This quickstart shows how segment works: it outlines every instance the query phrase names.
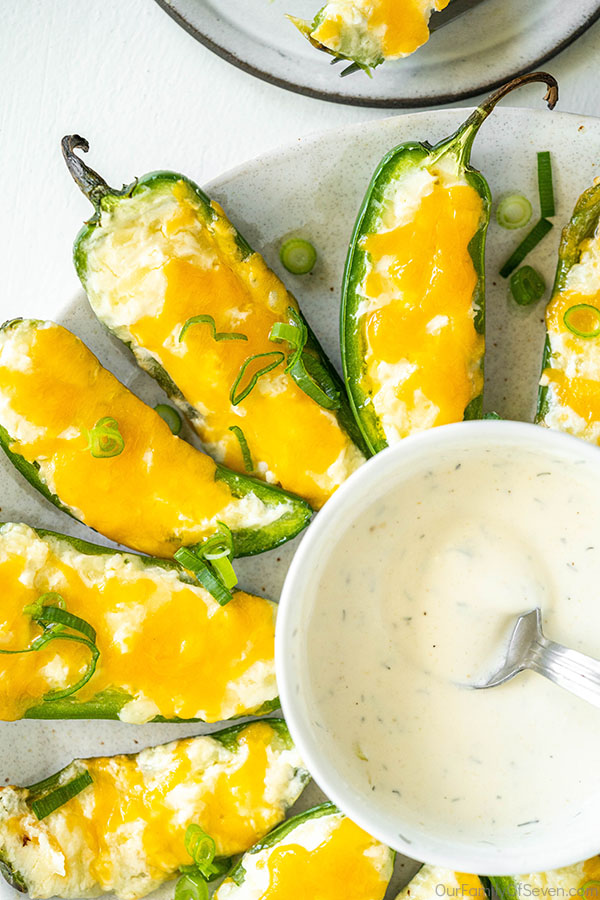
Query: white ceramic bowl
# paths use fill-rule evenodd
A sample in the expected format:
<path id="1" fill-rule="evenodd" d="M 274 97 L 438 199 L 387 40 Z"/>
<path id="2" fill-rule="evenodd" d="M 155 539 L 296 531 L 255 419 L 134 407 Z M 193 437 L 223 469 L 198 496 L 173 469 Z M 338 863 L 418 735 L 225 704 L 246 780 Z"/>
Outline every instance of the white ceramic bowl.
<path id="1" fill-rule="evenodd" d="M 392 815 L 378 806 L 376 794 L 353 778 L 353 786 L 342 775 L 336 761 L 335 747 L 345 739 L 340 734 L 324 741 L 311 716 L 308 685 L 310 658 L 306 651 L 308 624 L 317 593 L 317 581 L 339 535 L 393 485 L 434 462 L 443 450 L 464 450 L 491 445 L 508 445 L 532 451 L 564 463 L 567 478 L 570 464 L 585 465 L 590 477 L 600 480 L 600 449 L 567 435 L 529 424 L 505 421 L 479 421 L 441 427 L 409 438 L 373 458 L 346 482 L 318 515 L 307 532 L 289 570 L 280 603 L 276 635 L 276 664 L 282 707 L 292 735 L 308 767 L 320 787 L 351 818 L 366 831 L 407 856 L 462 872 L 497 875 L 544 871 L 577 862 L 598 853 L 600 845 L 597 809 L 598 782 L 590 787 L 585 805 L 566 821 L 565 812 L 557 807 L 555 819 L 541 830 L 520 840 L 486 842 L 483 831 L 462 837 L 451 829 L 441 833 L 436 822 L 424 821 L 418 829 L 408 811 Z M 547 784 L 547 791 L 553 792 L 553 784 Z"/>

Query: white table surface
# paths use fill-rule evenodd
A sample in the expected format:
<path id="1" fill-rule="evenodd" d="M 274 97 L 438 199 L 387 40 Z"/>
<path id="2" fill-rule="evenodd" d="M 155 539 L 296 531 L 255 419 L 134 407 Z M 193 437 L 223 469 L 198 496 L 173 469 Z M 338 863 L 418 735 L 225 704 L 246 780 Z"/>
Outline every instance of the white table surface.
<path id="1" fill-rule="evenodd" d="M 0 318 L 33 312 L 44 295 L 50 312 L 71 299 L 79 287 L 70 259 L 72 239 L 90 207 L 73 185 L 61 158 L 59 142 L 63 134 L 75 131 L 90 139 L 89 161 L 112 183 L 129 182 L 133 177 L 158 168 L 178 169 L 203 184 L 228 169 L 281 144 L 294 142 L 313 132 L 380 117 L 383 111 L 341 106 L 296 95 L 260 81 L 227 64 L 188 35 L 151 0 L 3 0 L 0 21 L 0 168 L 2 179 L 0 215 Z M 558 78 L 561 86 L 560 110 L 600 116 L 600 92 L 593 73 L 600 57 L 600 26 L 598 22 L 581 39 L 545 66 Z M 536 86 L 512 96 L 512 105 L 540 105 L 540 88 Z"/>

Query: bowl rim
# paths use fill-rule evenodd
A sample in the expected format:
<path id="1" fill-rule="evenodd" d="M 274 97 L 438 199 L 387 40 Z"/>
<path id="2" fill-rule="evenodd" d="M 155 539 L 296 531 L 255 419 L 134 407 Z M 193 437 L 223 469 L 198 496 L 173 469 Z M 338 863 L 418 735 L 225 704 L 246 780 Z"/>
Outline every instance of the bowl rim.
<path id="1" fill-rule="evenodd" d="M 477 846 L 465 852 L 465 841 L 457 849 L 449 838 L 416 836 L 409 838 L 391 832 L 380 823 L 375 805 L 371 807 L 347 785 L 329 758 L 319 750 L 319 742 L 310 726 L 296 681 L 292 650 L 298 630 L 295 618 L 301 608 L 303 591 L 309 579 L 314 557 L 322 545 L 331 524 L 345 509 L 348 513 L 354 497 L 362 494 L 366 485 L 377 484 L 406 460 L 430 450 L 434 453 L 445 447 L 472 440 L 474 447 L 487 443 L 513 445 L 517 443 L 543 453 L 561 453 L 571 459 L 582 458 L 600 469 L 600 453 L 598 447 L 571 435 L 528 423 L 509 420 L 475 420 L 442 426 L 410 436 L 372 457 L 345 482 L 317 515 L 305 533 L 286 576 L 280 599 L 275 634 L 276 674 L 282 709 L 293 740 L 313 778 L 328 797 L 363 830 L 405 856 L 456 871 L 505 876 L 520 872 L 542 872 L 579 862 L 597 854 L 600 841 L 594 834 L 592 804 L 586 807 L 577 822 L 588 825 L 583 829 L 565 828 L 566 822 L 558 823 L 550 843 L 547 832 L 538 846 L 532 841 L 524 851 L 514 844 L 495 848 Z"/>

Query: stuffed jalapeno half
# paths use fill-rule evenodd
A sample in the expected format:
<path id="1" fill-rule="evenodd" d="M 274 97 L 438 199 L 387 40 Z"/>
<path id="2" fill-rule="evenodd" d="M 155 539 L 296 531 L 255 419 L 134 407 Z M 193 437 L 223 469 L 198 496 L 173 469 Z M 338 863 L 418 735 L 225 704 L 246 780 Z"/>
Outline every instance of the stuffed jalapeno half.
<path id="1" fill-rule="evenodd" d="M 71 174 L 97 211 L 76 239 L 74 253 L 75 266 L 96 315 L 112 333 L 130 347 L 140 365 L 154 377 L 191 421 L 208 453 L 238 472 L 248 472 L 305 498 L 317 509 L 364 460 L 362 439 L 351 414 L 344 387 L 302 316 L 296 300 L 227 219 L 225 213 L 190 180 L 175 173 L 161 172 L 145 176 L 123 192 L 113 190 L 80 160 L 74 149 L 89 147 L 83 139 L 73 135 L 63 139 L 63 151 Z"/>
<path id="2" fill-rule="evenodd" d="M 597 900 L 600 896 L 600 856 L 595 856 L 585 861 L 545 872 L 524 874 L 511 877 L 491 876 L 490 880 L 499 900 L 517 900 L 521 897 L 533 897 L 537 896 L 574 897 L 584 900 Z"/>
<path id="3" fill-rule="evenodd" d="M 212 723 L 247 714 L 268 712 L 278 706 L 274 661 L 275 603 L 240 591 L 224 609 L 182 568 L 171 562 L 114 550 L 22 524 L 0 524 L 0 586 L 3 599 L 0 634 L 0 719 L 37 718 L 116 718 L 137 724 L 153 720 L 198 719 Z"/>
<path id="4" fill-rule="evenodd" d="M 181 740 L 144 750 L 137 754 L 75 761 L 57 774 L 29 787 L 0 787 L 0 871 L 13 886 L 35 898 L 86 898 L 113 891 L 120 900 L 137 900 L 177 874 L 179 867 L 190 861 L 184 842 L 187 826 L 195 823 L 212 836 L 223 871 L 227 858 L 245 851 L 283 819 L 309 779 L 282 719 L 236 726 L 210 735 Z"/>
<path id="5" fill-rule="evenodd" d="M 558 97 L 555 79 L 545 73 L 534 73 L 508 83 L 477 108 L 455 134 L 432 147 L 425 143 L 404 143 L 389 152 L 378 166 L 358 216 L 346 264 L 341 313 L 341 336 L 344 371 L 350 399 L 370 450 L 377 452 L 411 434 L 431 427 L 482 416 L 485 298 L 484 253 L 491 201 L 490 189 L 484 177 L 470 165 L 472 146 L 479 129 L 500 99 L 514 89 L 535 80 L 548 84 L 547 103 L 552 109 Z"/>
<path id="6" fill-rule="evenodd" d="M 423 865 L 397 897 L 397 900 L 435 900 L 439 897 L 464 897 L 473 900 L 486 900 L 490 897 L 489 880 L 485 877 L 454 871 L 431 865 Z"/>
<path id="7" fill-rule="evenodd" d="M 394 852 L 368 835 L 346 817 L 330 802 L 287 820 L 251 849 L 242 859 L 214 894 L 215 900 L 294 900 L 298 898 L 318 898 L 322 900 L 382 900 L 393 871 Z"/>
<path id="8" fill-rule="evenodd" d="M 295 536 L 308 522 L 311 510 L 306 502 L 277 488 L 230 471 L 173 434 L 158 413 L 142 402 L 107 371 L 79 338 L 58 324 L 33 320 L 14 320 L 0 328 L 0 442 L 6 454 L 32 485 L 63 510 L 113 540 L 156 557 L 171 557 L 181 547 L 196 546 L 223 526 L 232 532 L 233 555 L 239 556 L 265 551 Z"/>
<path id="9" fill-rule="evenodd" d="M 324 51 L 337 58 L 347 60 L 366 70 L 374 68 L 387 60 L 398 59 L 410 55 L 429 40 L 429 20 L 432 13 L 444 9 L 451 0 L 331 0 L 319 10 L 312 22 L 289 16 L 291 20 L 316 48 Z"/>
<path id="10" fill-rule="evenodd" d="M 538 404 L 537 421 L 545 426 L 570 433 L 593 443 L 600 443 L 600 179 L 595 182 L 578 200 L 571 219 L 563 231 L 559 248 L 557 271 L 551 299 L 546 311 L 547 334 Z"/>

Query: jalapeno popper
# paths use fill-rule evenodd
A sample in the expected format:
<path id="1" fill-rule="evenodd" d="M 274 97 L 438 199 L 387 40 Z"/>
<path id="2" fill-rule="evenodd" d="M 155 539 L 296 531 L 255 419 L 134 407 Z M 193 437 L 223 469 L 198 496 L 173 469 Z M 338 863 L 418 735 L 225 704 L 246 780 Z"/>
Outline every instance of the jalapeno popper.
<path id="1" fill-rule="evenodd" d="M 553 109 L 558 95 L 555 79 L 544 73 L 534 73 L 510 82 L 485 101 L 454 135 L 434 146 L 412 142 L 399 145 L 384 157 L 375 174 L 360 210 L 349 250 L 344 281 L 341 326 L 342 354 L 346 381 L 355 413 L 370 449 L 375 453 L 411 434 L 436 426 L 482 416 L 485 298 L 484 253 L 491 201 L 490 190 L 483 176 L 470 165 L 471 148 L 479 129 L 500 99 L 518 86 L 539 80 L 548 84 L 547 103 Z"/>
<path id="2" fill-rule="evenodd" d="M 488 878 L 461 872 L 457 872 L 432 865 L 423 865 L 395 900 L 435 900 L 439 896 L 452 897 L 464 897 L 470 900 L 487 900 L 490 896 Z"/>
<path id="3" fill-rule="evenodd" d="M 247 853 L 215 893 L 215 900 L 293 900 L 299 898 L 318 898 L 322 900 L 382 900 L 393 870 L 394 852 L 371 837 L 339 812 L 333 804 L 328 803 L 286 821 Z"/>
<path id="4" fill-rule="evenodd" d="M 413 53 L 429 39 L 429 20 L 432 13 L 444 9 L 451 0 L 331 0 L 317 14 L 312 23 L 290 16 L 292 21 L 314 46 L 338 58 L 349 60 L 368 70 L 377 66 L 385 61 L 405 57 Z"/>
<path id="5" fill-rule="evenodd" d="M 238 726 L 209 736 L 196 737 L 144 750 L 136 755 L 77 760 L 57 774 L 28 788 L 8 787 L 0 788 L 0 871 L 13 886 L 35 898 L 84 898 L 112 891 L 123 900 L 137 900 L 177 874 L 179 867 L 189 862 L 185 841 L 186 827 L 195 823 L 211 835 L 223 872 L 226 858 L 245 851 L 277 824 L 299 796 L 309 777 L 281 719 Z"/>
<path id="6" fill-rule="evenodd" d="M 352 417 L 342 383 L 303 318 L 295 299 L 231 224 L 220 207 L 214 203 L 189 179 L 167 171 L 148 175 L 121 192 L 111 188 L 75 155 L 75 148 L 88 149 L 87 141 L 77 136 L 63 138 L 63 153 L 76 183 L 95 206 L 96 214 L 76 238 L 74 256 L 76 268 L 96 316 L 120 339 L 133 350 L 139 364 L 155 378 L 188 417 L 209 453 L 237 471 L 248 472 L 303 496 L 317 509 L 364 459 L 361 436 Z"/>
<path id="7" fill-rule="evenodd" d="M 215 600 L 180 567 L 171 562 L 119 552 L 51 532 L 11 523 L 0 525 L 0 584 L 2 596 L 2 627 L 0 631 L 0 719 L 35 718 L 115 718 L 136 723 L 159 719 L 199 719 L 212 722 L 247 714 L 267 712 L 278 706 L 274 664 L 275 603 L 262 598 L 236 591 L 233 602 L 221 611 Z"/>
<path id="8" fill-rule="evenodd" d="M 600 896 L 600 857 L 598 855 L 579 863 L 540 873 L 531 873 L 510 877 L 491 876 L 490 880 L 499 900 L 517 900 L 521 896 L 579 897 L 583 900 L 597 900 Z"/>
<path id="9" fill-rule="evenodd" d="M 32 320 L 15 320 L 0 328 L 0 443 L 11 460 L 27 479 L 49 499 L 76 518 L 114 540 L 154 556 L 171 557 L 179 548 L 198 544 L 224 526 L 232 532 L 233 554 L 237 556 L 260 552 L 291 538 L 307 524 L 311 510 L 301 499 L 216 465 L 212 459 L 172 434 L 166 423 L 108 372 L 78 338 L 60 325 Z"/>
<path id="10" fill-rule="evenodd" d="M 600 443 L 600 179 L 578 199 L 571 219 L 563 231 L 559 249 L 558 266 L 551 299 L 546 311 L 547 333 L 538 406 L 537 421 L 546 426 L 567 432 L 594 443 Z"/>

